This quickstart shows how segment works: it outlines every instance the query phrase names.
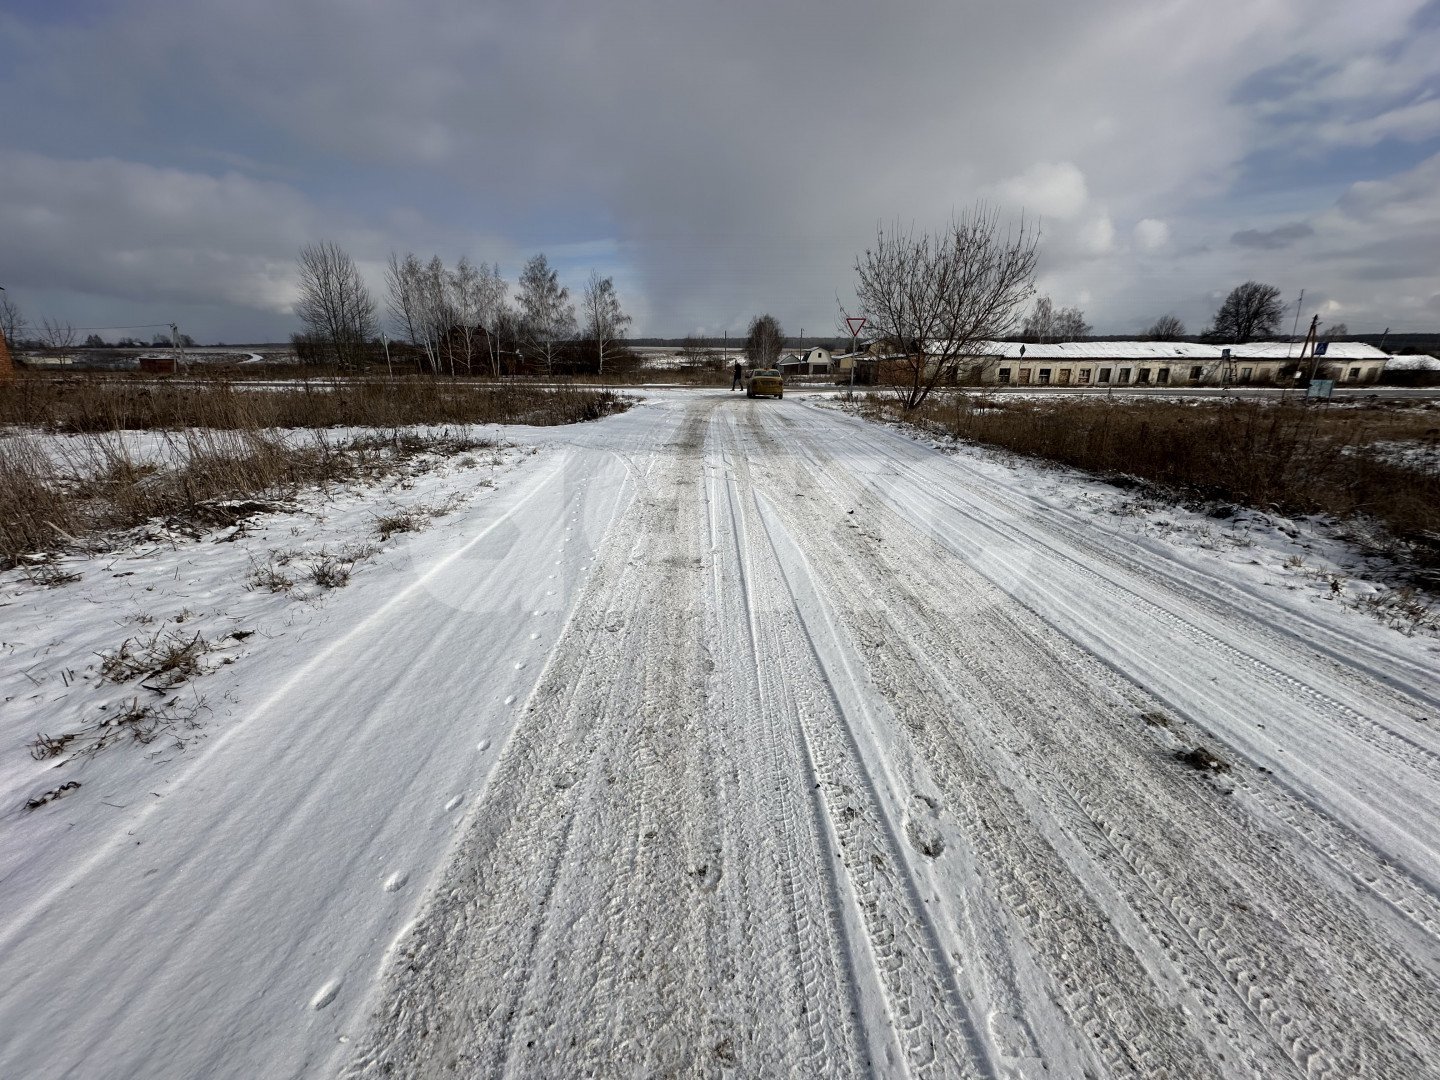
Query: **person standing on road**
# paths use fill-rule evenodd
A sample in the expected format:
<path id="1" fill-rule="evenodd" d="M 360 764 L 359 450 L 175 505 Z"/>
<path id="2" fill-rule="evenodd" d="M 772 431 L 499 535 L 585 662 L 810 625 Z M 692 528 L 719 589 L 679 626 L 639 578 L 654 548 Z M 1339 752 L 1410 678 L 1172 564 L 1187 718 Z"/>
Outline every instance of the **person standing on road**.
<path id="1" fill-rule="evenodd" d="M 734 363 L 732 371 L 732 391 L 740 388 L 742 377 L 742 363 L 737 359 Z"/>

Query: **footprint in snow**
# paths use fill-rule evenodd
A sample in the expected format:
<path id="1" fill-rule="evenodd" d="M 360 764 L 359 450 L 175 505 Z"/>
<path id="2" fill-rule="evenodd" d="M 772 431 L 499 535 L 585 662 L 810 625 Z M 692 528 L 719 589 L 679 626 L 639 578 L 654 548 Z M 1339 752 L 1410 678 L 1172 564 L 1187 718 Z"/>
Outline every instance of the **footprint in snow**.
<path id="1" fill-rule="evenodd" d="M 940 826 L 938 802 L 923 795 L 916 794 L 905 819 L 905 832 L 911 845 L 922 854 L 930 858 L 938 857 L 945 850 L 945 842 Z"/>

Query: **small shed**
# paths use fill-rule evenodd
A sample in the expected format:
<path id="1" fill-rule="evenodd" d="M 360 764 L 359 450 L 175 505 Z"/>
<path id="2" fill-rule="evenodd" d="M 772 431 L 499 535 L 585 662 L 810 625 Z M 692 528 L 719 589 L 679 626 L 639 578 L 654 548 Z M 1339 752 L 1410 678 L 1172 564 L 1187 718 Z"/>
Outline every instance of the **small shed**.
<path id="1" fill-rule="evenodd" d="M 176 361 L 174 356 L 141 356 L 138 361 L 140 373 L 149 374 L 176 374 Z"/>

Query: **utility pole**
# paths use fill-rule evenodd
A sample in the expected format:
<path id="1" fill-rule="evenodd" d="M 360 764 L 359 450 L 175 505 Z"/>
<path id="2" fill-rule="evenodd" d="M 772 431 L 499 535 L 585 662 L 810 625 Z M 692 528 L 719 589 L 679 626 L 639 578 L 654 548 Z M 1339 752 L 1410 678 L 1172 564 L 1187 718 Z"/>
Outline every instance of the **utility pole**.
<path id="1" fill-rule="evenodd" d="M 387 363 L 387 370 L 389 377 L 393 379 L 393 368 L 391 364 L 391 358 L 388 346 L 388 338 L 383 330 L 381 332 L 382 340 L 382 344 Z"/>
<path id="2" fill-rule="evenodd" d="M 1292 334 L 1289 343 L 1287 343 L 1287 361 L 1290 357 L 1290 351 L 1293 344 L 1293 339 L 1298 329 L 1298 322 L 1303 304 L 1304 289 L 1301 289 L 1297 304 L 1297 310 L 1294 322 L 1292 326 Z"/>
<path id="3" fill-rule="evenodd" d="M 176 370 L 177 374 L 184 369 L 185 359 L 184 349 L 181 340 L 180 332 L 177 323 L 173 322 L 169 324 L 172 334 L 172 344 L 175 351 L 176 365 Z"/>
<path id="4" fill-rule="evenodd" d="M 1300 358 L 1303 362 L 1306 348 L 1311 348 L 1312 363 L 1309 378 L 1312 383 L 1315 379 L 1318 363 L 1318 353 L 1314 352 L 1313 344 L 1318 334 L 1318 312 L 1312 319 L 1302 350 Z"/>

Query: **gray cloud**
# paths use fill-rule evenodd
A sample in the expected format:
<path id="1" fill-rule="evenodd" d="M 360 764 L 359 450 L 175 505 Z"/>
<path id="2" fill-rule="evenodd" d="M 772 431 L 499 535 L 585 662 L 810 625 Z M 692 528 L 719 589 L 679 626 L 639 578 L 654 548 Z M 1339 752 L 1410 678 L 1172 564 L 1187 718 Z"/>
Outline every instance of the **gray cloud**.
<path id="1" fill-rule="evenodd" d="M 82 24 L 0 25 L 14 63 L 2 93 L 32 106 L 10 124 L 8 141 L 32 152 L 24 169 L 2 173 L 0 273 L 81 305 L 90 297 L 220 304 L 280 326 L 297 246 L 323 235 L 345 243 L 373 276 L 390 247 L 499 261 L 512 276 L 526 253 L 545 249 L 577 284 L 592 264 L 618 278 L 641 333 L 737 330 L 759 309 L 773 310 L 791 331 L 828 332 L 851 289 L 851 262 L 883 219 L 933 227 L 982 196 L 1046 211 L 1043 284 L 1060 303 L 1083 303 L 1097 327 L 1128 329 L 1153 312 L 1251 275 L 1246 258 L 1269 250 L 1238 238 L 1268 236 L 1325 202 L 1234 235 L 1195 212 L 1222 201 L 1241 160 L 1265 140 L 1264 113 L 1236 94 L 1260 63 L 1338 51 L 1364 59 L 1405 33 L 1412 4 L 1389 5 L 1354 30 L 1353 5 L 1341 0 L 1135 6 L 1121 1 L 965 7 L 935 0 L 880 12 L 872 4 L 739 1 L 720 6 L 630 0 L 604 5 L 417 0 L 401 9 L 377 0 L 198 0 L 184 5 L 134 0 Z M 1303 63 L 1284 93 L 1303 93 Z"/>
<path id="2" fill-rule="evenodd" d="M 1288 247 L 1298 241 L 1314 235 L 1314 228 L 1303 222 L 1297 222 L 1266 230 L 1250 229 L 1236 232 L 1230 237 L 1233 243 L 1242 247 L 1276 250 Z"/>

